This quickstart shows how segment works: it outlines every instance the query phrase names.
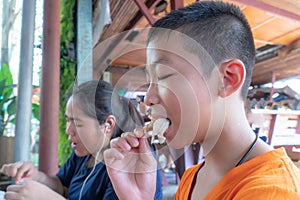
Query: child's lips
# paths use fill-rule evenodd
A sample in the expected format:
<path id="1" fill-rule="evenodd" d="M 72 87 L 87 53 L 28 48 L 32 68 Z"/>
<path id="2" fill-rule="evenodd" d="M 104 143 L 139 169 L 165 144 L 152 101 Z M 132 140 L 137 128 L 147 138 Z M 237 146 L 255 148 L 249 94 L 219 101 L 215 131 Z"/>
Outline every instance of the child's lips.
<path id="1" fill-rule="evenodd" d="M 168 133 L 172 124 L 171 120 L 168 118 L 166 118 L 169 122 L 168 128 L 166 130 L 163 134 L 163 136 L 167 138 Z"/>
<path id="2" fill-rule="evenodd" d="M 170 124 L 169 126 L 163 134 L 164 137 L 167 138 L 170 128 Z"/>
<path id="3" fill-rule="evenodd" d="M 77 143 L 73 142 L 71 144 L 71 148 L 74 149 L 76 149 L 77 145 Z"/>

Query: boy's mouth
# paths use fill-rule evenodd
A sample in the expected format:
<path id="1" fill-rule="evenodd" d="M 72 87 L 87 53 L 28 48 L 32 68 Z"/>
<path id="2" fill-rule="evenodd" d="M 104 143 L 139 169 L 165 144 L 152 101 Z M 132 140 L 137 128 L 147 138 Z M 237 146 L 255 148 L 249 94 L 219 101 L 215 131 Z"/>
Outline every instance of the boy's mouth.
<path id="1" fill-rule="evenodd" d="M 170 120 L 167 118 L 159 118 L 155 120 L 154 120 L 149 124 L 144 127 L 144 129 L 151 137 L 151 143 L 154 144 L 163 144 L 166 140 L 165 136 L 168 129 L 170 125 Z"/>
<path id="2" fill-rule="evenodd" d="M 169 123 L 168 127 L 163 134 L 164 137 L 166 137 L 170 128 L 170 127 L 172 124 L 171 120 L 169 118 L 165 118 L 167 119 Z"/>

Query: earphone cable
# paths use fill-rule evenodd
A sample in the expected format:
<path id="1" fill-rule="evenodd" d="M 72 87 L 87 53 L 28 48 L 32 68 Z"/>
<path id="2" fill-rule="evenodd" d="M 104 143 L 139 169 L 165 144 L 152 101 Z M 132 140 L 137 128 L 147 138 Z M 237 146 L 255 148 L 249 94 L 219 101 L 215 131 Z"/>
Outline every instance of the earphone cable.
<path id="1" fill-rule="evenodd" d="M 98 150 L 96 154 L 94 164 L 92 169 L 88 176 L 86 177 L 80 190 L 79 200 L 81 200 L 82 196 L 82 193 L 87 181 L 93 173 L 97 164 L 97 161 L 101 151 L 104 145 L 104 141 L 106 140 L 103 140 L 103 142 L 101 146 Z M 104 134 L 104 138 L 106 135 L 106 131 L 107 133 L 108 126 L 106 126 L 105 129 Z"/>

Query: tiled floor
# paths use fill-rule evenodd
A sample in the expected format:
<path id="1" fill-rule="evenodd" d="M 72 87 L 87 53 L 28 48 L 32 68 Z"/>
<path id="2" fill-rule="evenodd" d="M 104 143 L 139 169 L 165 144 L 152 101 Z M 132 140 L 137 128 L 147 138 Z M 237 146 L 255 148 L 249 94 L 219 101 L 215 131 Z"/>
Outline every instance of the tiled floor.
<path id="1" fill-rule="evenodd" d="M 163 200 L 173 200 L 174 196 L 174 195 L 176 192 L 178 185 L 173 184 L 169 184 L 169 185 L 163 187 Z"/>
<path id="2" fill-rule="evenodd" d="M 0 200 L 4 200 L 4 194 L 5 194 L 3 190 L 2 192 L 0 189 Z"/>
<path id="3" fill-rule="evenodd" d="M 293 163 L 300 169 L 300 161 L 296 162 Z"/>
<path id="4" fill-rule="evenodd" d="M 176 183 L 176 176 L 174 172 L 170 171 L 164 174 L 167 182 L 168 182 L 168 185 L 164 186 L 163 187 L 163 200 L 173 200 L 174 196 L 175 192 L 176 193 L 178 185 Z"/>

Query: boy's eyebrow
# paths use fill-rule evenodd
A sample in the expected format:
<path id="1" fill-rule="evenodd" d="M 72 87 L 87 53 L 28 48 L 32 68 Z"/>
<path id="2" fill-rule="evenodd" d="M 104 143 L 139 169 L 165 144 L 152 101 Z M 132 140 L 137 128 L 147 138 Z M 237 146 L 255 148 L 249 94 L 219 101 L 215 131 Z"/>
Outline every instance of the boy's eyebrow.
<path id="1" fill-rule="evenodd" d="M 151 65 L 155 65 L 155 68 L 157 64 L 161 64 L 165 63 L 169 61 L 170 60 L 164 57 L 159 57 L 159 58 L 155 60 L 155 61 L 150 64 L 148 64 L 145 68 L 145 73 L 148 74 L 149 74 L 149 69 L 148 71 L 147 66 Z"/>
<path id="2" fill-rule="evenodd" d="M 155 65 L 168 62 L 170 60 L 164 57 L 160 57 L 157 59 L 152 63 L 150 65 Z M 144 72 L 149 75 L 149 69 L 148 71 L 147 66 L 150 66 L 148 65 L 150 64 L 146 65 L 145 69 L 144 67 Z"/>
<path id="3" fill-rule="evenodd" d="M 158 59 L 153 62 L 153 64 L 157 64 L 164 63 L 169 61 L 167 58 L 163 57 L 159 57 Z"/>

